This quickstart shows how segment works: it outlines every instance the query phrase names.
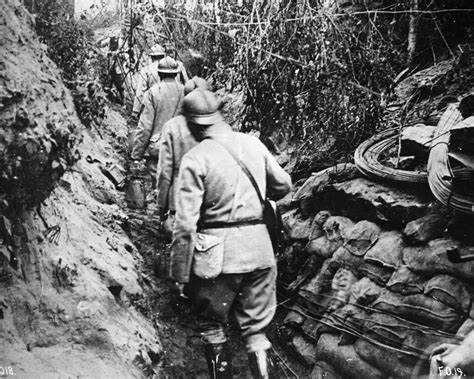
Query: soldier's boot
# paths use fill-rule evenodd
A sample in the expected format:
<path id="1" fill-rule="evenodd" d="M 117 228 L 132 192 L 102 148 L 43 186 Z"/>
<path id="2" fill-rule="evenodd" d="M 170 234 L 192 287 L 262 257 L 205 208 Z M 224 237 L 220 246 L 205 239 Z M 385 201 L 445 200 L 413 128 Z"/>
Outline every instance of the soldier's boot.
<path id="1" fill-rule="evenodd" d="M 269 353 L 270 349 L 265 350 L 258 350 L 254 352 L 248 354 L 250 369 L 253 379 L 269 379 L 276 378 L 275 373 L 275 366 L 273 360 L 270 358 Z"/>
<path id="2" fill-rule="evenodd" d="M 232 367 L 230 355 L 225 344 L 221 344 L 205 344 L 204 349 L 206 360 L 208 367 L 211 379 L 232 379 Z"/>

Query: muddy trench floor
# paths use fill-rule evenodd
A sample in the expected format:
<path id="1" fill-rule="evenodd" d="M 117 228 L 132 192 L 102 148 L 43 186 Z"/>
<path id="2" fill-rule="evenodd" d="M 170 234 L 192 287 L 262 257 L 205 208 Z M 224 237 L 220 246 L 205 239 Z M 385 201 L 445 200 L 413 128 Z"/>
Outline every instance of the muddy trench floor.
<path id="1" fill-rule="evenodd" d="M 144 292 L 132 299 L 132 304 L 153 323 L 163 346 L 163 354 L 156 365 L 143 366 L 144 373 L 148 377 L 195 378 L 208 378 L 207 368 L 203 355 L 203 349 L 199 334 L 192 314 L 189 305 L 182 301 L 176 301 L 171 295 L 166 280 L 163 276 L 165 258 L 169 252 L 170 239 L 159 232 L 157 225 L 158 221 L 151 216 L 145 211 L 126 209 L 128 215 L 130 228 L 126 231 L 144 259 L 141 276 Z M 278 326 L 282 319 L 284 309 L 280 309 L 268 331 L 269 338 L 273 341 L 275 351 L 285 364 L 279 363 L 282 378 L 308 377 L 310 370 L 278 347 Z M 234 322 L 230 321 L 228 327 L 229 348 L 232 356 L 233 374 L 235 378 L 251 378 L 245 348 L 241 341 L 238 329 Z M 284 298 L 279 301 L 284 302 Z"/>

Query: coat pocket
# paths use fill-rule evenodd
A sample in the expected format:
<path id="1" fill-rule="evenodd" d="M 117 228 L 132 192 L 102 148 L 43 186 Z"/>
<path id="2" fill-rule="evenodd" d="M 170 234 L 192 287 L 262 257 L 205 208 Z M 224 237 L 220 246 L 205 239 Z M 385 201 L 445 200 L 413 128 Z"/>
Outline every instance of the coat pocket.
<path id="1" fill-rule="evenodd" d="M 192 269 L 195 275 L 204 279 L 212 279 L 218 276 L 222 272 L 224 259 L 224 247 L 223 238 L 207 234 L 197 233 L 197 237 L 194 252 Z"/>

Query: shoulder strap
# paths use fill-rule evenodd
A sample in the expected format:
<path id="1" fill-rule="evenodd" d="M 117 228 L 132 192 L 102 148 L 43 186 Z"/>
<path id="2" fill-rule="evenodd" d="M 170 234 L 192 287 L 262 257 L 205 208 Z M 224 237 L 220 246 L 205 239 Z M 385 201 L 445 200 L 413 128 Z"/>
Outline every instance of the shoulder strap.
<path id="1" fill-rule="evenodd" d="M 257 194 L 262 205 L 263 206 L 265 202 L 265 201 L 261 193 L 257 183 L 254 177 L 251 173 L 247 166 L 245 164 L 233 151 L 229 149 L 222 143 L 216 140 L 209 136 L 205 139 L 210 139 L 223 146 L 239 165 L 247 176 L 252 184 Z"/>

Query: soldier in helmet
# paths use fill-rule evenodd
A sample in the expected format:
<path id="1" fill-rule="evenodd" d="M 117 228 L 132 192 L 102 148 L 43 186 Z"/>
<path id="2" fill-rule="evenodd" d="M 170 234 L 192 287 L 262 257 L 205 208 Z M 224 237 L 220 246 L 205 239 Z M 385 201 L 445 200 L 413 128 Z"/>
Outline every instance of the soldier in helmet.
<path id="1" fill-rule="evenodd" d="M 151 63 L 143 68 L 138 74 L 138 80 L 133 107 L 132 117 L 137 118 L 140 112 L 145 92 L 149 90 L 153 85 L 159 83 L 160 79 L 158 72 L 158 63 L 161 59 L 165 57 L 165 49 L 160 44 L 155 44 L 150 50 L 149 55 L 151 59 Z"/>
<path id="2" fill-rule="evenodd" d="M 186 70 L 184 65 L 181 61 L 177 59 L 177 53 L 176 49 L 172 44 L 168 43 L 169 44 L 165 44 L 165 48 L 166 54 L 176 60 L 178 64 L 180 71 L 179 76 L 178 74 L 177 78 L 180 82 L 184 84 L 185 83 L 189 80 L 189 77 Z"/>
<path id="3" fill-rule="evenodd" d="M 175 184 L 177 180 L 181 160 L 184 154 L 197 144 L 187 125 L 186 118 L 182 115 L 178 115 L 165 123 L 162 130 L 162 134 L 158 165 L 157 176 L 158 202 L 159 213 L 161 220 L 165 220 L 165 215 L 169 211 L 167 222 L 164 224 L 166 232 L 171 233 L 172 226 L 174 222 L 175 208 Z M 184 96 L 196 89 L 210 89 L 209 85 L 205 79 L 198 77 L 193 77 L 184 85 Z"/>
<path id="4" fill-rule="evenodd" d="M 171 264 L 171 289 L 178 294 L 184 293 L 189 297 L 200 328 L 206 358 L 211 378 L 228 378 L 232 376 L 231 360 L 226 348 L 226 337 L 224 327 L 230 315 L 234 316 L 240 328 L 248 354 L 251 372 L 254 378 L 268 378 L 269 361 L 267 355 L 271 345 L 265 334 L 265 330 L 274 316 L 276 305 L 276 265 L 272 245 L 267 228 L 263 222 L 262 205 L 256 190 L 240 163 L 244 164 L 251 174 L 261 193 L 275 201 L 283 197 L 291 190 L 291 178 L 279 165 L 264 145 L 256 137 L 232 131 L 220 114 L 220 103 L 212 92 L 198 89 L 186 95 L 183 104 L 183 111 L 192 134 L 200 143 L 182 157 L 177 184 L 176 202 L 176 218 L 173 233 Z"/>
<path id="5" fill-rule="evenodd" d="M 143 102 L 143 109 L 140 116 L 137 128 L 134 135 L 131 151 L 131 159 L 135 161 L 139 161 L 145 158 L 147 169 L 151 177 L 153 189 L 156 185 L 156 174 L 161 134 L 164 123 L 180 113 L 184 86 L 176 81 L 176 76 L 179 72 L 178 66 L 175 60 L 169 57 L 164 57 L 158 63 L 157 69 L 160 79 L 160 83 L 156 84 L 145 94 Z"/>

